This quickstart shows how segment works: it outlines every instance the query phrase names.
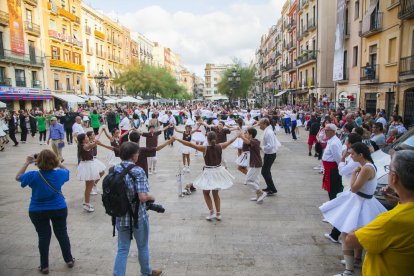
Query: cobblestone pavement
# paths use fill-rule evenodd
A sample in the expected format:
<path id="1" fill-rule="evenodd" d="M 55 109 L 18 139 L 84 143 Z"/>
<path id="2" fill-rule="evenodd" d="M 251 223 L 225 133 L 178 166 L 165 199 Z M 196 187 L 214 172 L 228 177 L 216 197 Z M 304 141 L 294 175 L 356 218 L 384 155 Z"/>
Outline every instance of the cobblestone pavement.
<path id="1" fill-rule="evenodd" d="M 175 177 L 181 157 L 178 151 L 178 143 L 158 153 L 158 173 L 149 177 L 151 193 L 155 195 L 157 202 L 163 204 L 167 211 L 163 214 L 150 213 L 150 247 L 152 267 L 164 269 L 164 275 L 333 275 L 345 269 L 339 262 L 341 258 L 341 247 L 326 240 L 322 234 L 330 230 L 330 226 L 322 222 L 318 207 L 329 198 L 321 188 L 321 176 L 312 168 L 319 164 L 315 158 L 307 156 L 307 133 L 301 128 L 301 135 L 297 142 L 280 131 L 278 136 L 283 145 L 279 151 L 272 172 L 279 193 L 275 196 L 266 198 L 262 206 L 248 200 L 254 193 L 242 183 L 243 177 L 236 169 L 235 163 L 236 153 L 231 147 L 224 152 L 230 172 L 237 178 L 232 189 L 221 192 L 223 221 L 219 222 L 208 222 L 204 220 L 207 210 L 200 190 L 183 198 L 178 197 Z M 111 275 L 117 247 L 116 238 L 112 238 L 112 228 L 109 216 L 104 213 L 100 196 L 91 198 L 97 210 L 89 214 L 82 210 L 84 183 L 76 181 L 76 145 L 64 147 L 65 164 L 71 170 L 71 180 L 63 188 L 69 209 L 68 230 L 76 263 L 74 269 L 68 269 L 64 263 L 57 240 L 53 236 L 50 248 L 50 275 Z M 27 213 L 31 190 L 22 188 L 14 179 L 16 173 L 23 163 L 26 155 L 35 153 L 48 146 L 39 146 L 36 138 L 29 138 L 28 144 L 20 145 L 16 148 L 8 147 L 5 152 L 0 153 L 0 207 L 0 275 L 38 275 L 37 269 L 39 262 L 36 233 Z M 133 243 L 128 260 L 128 275 L 140 275 L 136 247 Z M 191 174 L 185 175 L 185 183 L 190 183 L 202 169 L 202 156 L 192 156 Z M 97 157 L 104 161 L 107 149 L 99 148 Z"/>

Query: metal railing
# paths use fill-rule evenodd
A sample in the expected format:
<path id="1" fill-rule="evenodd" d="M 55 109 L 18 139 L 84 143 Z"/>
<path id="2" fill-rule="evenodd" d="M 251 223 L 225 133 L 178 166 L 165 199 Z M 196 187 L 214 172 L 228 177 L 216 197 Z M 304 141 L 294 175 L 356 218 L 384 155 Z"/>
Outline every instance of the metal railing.
<path id="1" fill-rule="evenodd" d="M 16 76 L 16 86 L 19 87 L 26 87 L 26 82 L 25 78 L 17 78 Z"/>
<path id="2" fill-rule="evenodd" d="M 310 18 L 309 20 L 308 18 L 307 27 L 307 31 L 310 31 L 316 28 L 316 22 L 314 18 Z"/>
<path id="3" fill-rule="evenodd" d="M 314 51 L 303 52 L 299 57 L 298 55 L 296 62 L 296 66 L 299 66 L 304 64 L 312 60 L 316 60 L 316 52 Z"/>
<path id="4" fill-rule="evenodd" d="M 405 57 L 400 59 L 400 70 L 399 75 L 402 76 L 414 75 L 414 55 L 412 56 Z"/>
<path id="5" fill-rule="evenodd" d="M 376 65 L 370 65 L 362 67 L 361 66 L 360 77 L 360 81 L 377 81 L 379 76 L 379 73 L 378 68 L 379 68 L 378 64 L 374 64 Z"/>
<path id="6" fill-rule="evenodd" d="M 8 61 L 9 62 L 19 64 L 27 65 L 29 64 L 35 66 L 43 66 L 43 58 L 38 56 L 29 55 L 29 54 L 20 55 L 16 54 L 9 50 L 4 49 L 0 49 L 0 60 Z"/>
<path id="7" fill-rule="evenodd" d="M 32 87 L 35 88 L 42 88 L 42 84 L 41 86 L 42 82 L 39 80 L 32 80 Z"/>
<path id="8" fill-rule="evenodd" d="M 400 0 L 399 12 L 398 15 L 399 19 L 410 19 L 414 18 L 414 0 Z"/>
<path id="9" fill-rule="evenodd" d="M 40 35 L 40 27 L 39 25 L 29 21 L 25 21 L 24 23 L 25 27 L 25 30 L 30 33 L 35 35 L 38 36 Z"/>
<path id="10" fill-rule="evenodd" d="M 4 79 L 0 79 L 0 86 L 12 86 L 12 83 L 11 78 L 2 78 Z"/>
<path id="11" fill-rule="evenodd" d="M 382 19 L 383 13 L 381 12 L 377 12 L 377 13 L 369 15 L 369 14 L 365 15 L 360 23 L 360 27 L 359 36 L 362 37 L 368 37 L 382 31 Z"/>
<path id="12" fill-rule="evenodd" d="M 344 33 L 344 39 L 346 39 L 350 38 L 350 23 L 346 23 L 348 24 L 345 24 Z"/>
<path id="13" fill-rule="evenodd" d="M 91 33 L 91 27 L 89 26 L 85 26 L 85 33 L 90 35 Z"/>

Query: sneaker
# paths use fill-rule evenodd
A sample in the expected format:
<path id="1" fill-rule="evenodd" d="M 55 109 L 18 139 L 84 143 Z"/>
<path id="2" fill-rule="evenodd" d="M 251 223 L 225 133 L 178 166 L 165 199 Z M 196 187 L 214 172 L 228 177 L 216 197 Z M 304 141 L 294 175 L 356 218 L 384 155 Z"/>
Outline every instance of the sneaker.
<path id="1" fill-rule="evenodd" d="M 320 170 L 321 168 L 321 166 L 317 166 L 313 167 L 313 170 Z"/>
<path id="2" fill-rule="evenodd" d="M 206 215 L 206 220 L 209 221 L 213 221 L 211 220 L 215 218 L 215 214 L 214 213 L 210 213 L 207 217 Z"/>
<path id="3" fill-rule="evenodd" d="M 222 219 L 222 217 L 220 213 L 217 213 L 215 217 L 217 221 L 221 221 Z"/>
<path id="4" fill-rule="evenodd" d="M 333 239 L 329 233 L 325 233 L 324 236 L 324 237 L 334 243 L 340 243 L 340 241 L 339 240 L 335 240 L 334 237 Z"/>
<path id="5" fill-rule="evenodd" d="M 152 270 L 151 276 L 162 276 L 163 274 L 164 273 L 160 270 Z"/>
<path id="6" fill-rule="evenodd" d="M 152 171 L 149 171 L 148 174 L 151 175 L 152 175 Z"/>
<path id="7" fill-rule="evenodd" d="M 154 173 L 152 174 L 154 174 L 158 173 L 157 172 L 154 168 L 152 172 Z"/>
<path id="8" fill-rule="evenodd" d="M 352 276 L 356 275 L 354 273 L 354 271 L 349 270 L 345 270 L 344 272 L 334 275 L 335 276 Z"/>
<path id="9" fill-rule="evenodd" d="M 273 196 L 278 192 L 276 191 L 263 191 L 267 193 L 267 196 Z"/>
<path id="10" fill-rule="evenodd" d="M 361 268 L 362 266 L 362 260 L 360 259 L 354 259 L 354 267 Z M 343 265 L 346 265 L 346 261 L 343 259 L 339 262 Z"/>
<path id="11" fill-rule="evenodd" d="M 96 187 L 93 187 L 90 193 L 90 195 L 97 195 L 98 193 L 96 189 Z"/>
<path id="12" fill-rule="evenodd" d="M 250 201 L 257 201 L 259 199 L 257 197 L 254 197 L 250 198 Z"/>
<path id="13" fill-rule="evenodd" d="M 66 263 L 68 268 L 73 268 L 74 267 L 75 259 L 76 258 L 72 258 L 72 261 L 70 261 Z"/>
<path id="14" fill-rule="evenodd" d="M 187 173 L 190 173 L 190 169 L 188 165 L 187 167 L 187 171 L 186 169 Z"/>
<path id="15" fill-rule="evenodd" d="M 263 192 L 261 196 L 257 199 L 257 203 L 259 204 L 263 203 L 264 198 L 267 196 L 267 192 Z"/>
<path id="16" fill-rule="evenodd" d="M 322 222 L 326 223 L 330 223 L 324 218 L 323 217 Z"/>
<path id="17" fill-rule="evenodd" d="M 84 203 L 83 205 L 83 209 L 87 211 L 88 212 L 94 212 L 94 209 L 92 204 L 90 204 Z"/>

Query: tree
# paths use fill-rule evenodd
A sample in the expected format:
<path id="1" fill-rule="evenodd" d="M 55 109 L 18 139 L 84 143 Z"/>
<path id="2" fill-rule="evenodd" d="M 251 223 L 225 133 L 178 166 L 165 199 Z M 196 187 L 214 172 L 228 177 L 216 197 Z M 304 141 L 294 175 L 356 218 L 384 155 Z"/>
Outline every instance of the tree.
<path id="1" fill-rule="evenodd" d="M 241 98 L 246 99 L 250 90 L 253 85 L 255 81 L 255 72 L 253 66 L 243 66 L 240 61 L 235 61 L 233 67 L 226 70 L 224 72 L 221 79 L 218 84 L 218 93 L 228 96 L 230 103 L 237 98 Z M 233 86 L 233 83 L 229 82 L 228 77 L 232 74 L 233 68 L 240 74 L 240 81 L 237 86 Z"/>
<path id="2" fill-rule="evenodd" d="M 124 87 L 129 95 L 135 96 L 142 95 L 146 95 L 159 96 L 163 98 L 184 99 L 188 99 L 192 97 L 186 93 L 184 88 L 177 83 L 176 78 L 169 73 L 165 68 L 153 66 L 145 64 L 132 64 L 126 68 L 114 82 Z"/>

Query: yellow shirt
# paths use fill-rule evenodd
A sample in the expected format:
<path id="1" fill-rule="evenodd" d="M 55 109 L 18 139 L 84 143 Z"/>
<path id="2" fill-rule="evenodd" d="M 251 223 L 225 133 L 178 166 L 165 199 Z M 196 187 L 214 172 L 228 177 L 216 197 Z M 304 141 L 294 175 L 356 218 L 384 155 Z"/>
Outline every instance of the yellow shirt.
<path id="1" fill-rule="evenodd" d="M 396 276 L 414 275 L 414 202 L 409 203 L 400 204 L 390 211 L 380 214 L 377 218 L 367 225 L 361 228 L 355 232 L 357 239 L 366 251 L 366 254 L 362 271 L 364 276 L 387 276 L 391 275 Z"/>

